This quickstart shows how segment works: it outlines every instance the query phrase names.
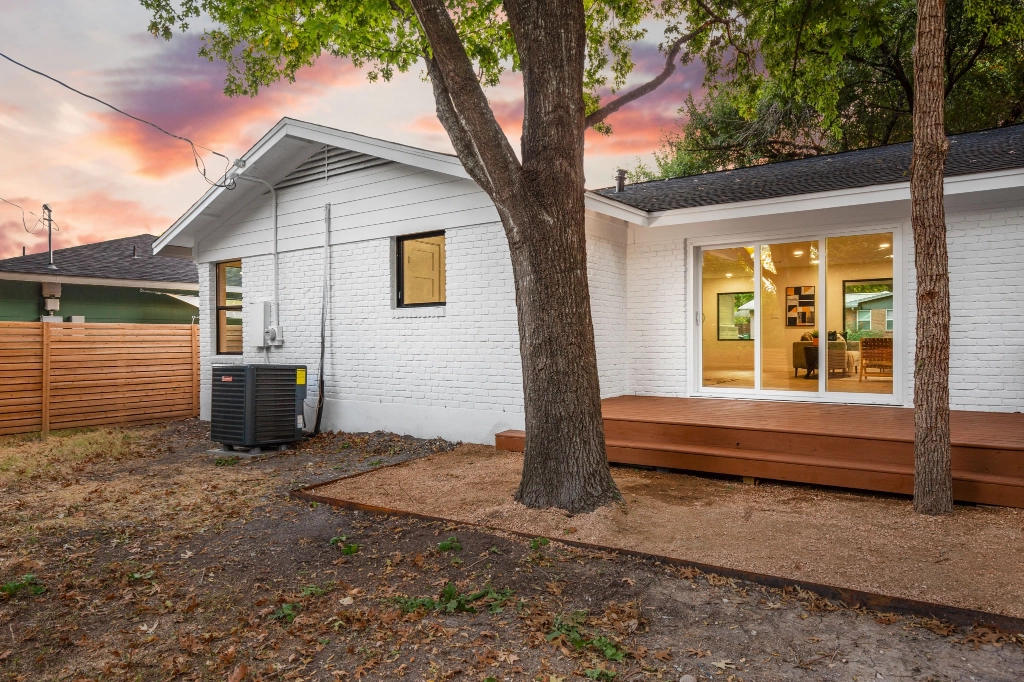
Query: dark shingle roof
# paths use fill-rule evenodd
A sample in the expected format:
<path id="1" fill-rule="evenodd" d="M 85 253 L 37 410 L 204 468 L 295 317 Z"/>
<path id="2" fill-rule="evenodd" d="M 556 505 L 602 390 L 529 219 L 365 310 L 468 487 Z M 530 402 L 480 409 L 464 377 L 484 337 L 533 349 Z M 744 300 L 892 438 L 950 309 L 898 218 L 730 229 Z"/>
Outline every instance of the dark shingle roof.
<path id="1" fill-rule="evenodd" d="M 910 142 L 746 168 L 627 185 L 624 192 L 615 193 L 614 188 L 598 189 L 597 193 L 636 208 L 653 212 L 773 198 L 909 181 L 911 146 Z M 945 169 L 946 177 L 1024 167 L 1024 124 L 949 136 L 950 147 Z"/>
<path id="2" fill-rule="evenodd" d="M 146 234 L 56 250 L 54 250 L 54 262 L 58 270 L 47 269 L 49 260 L 47 252 L 0 260 L 0 271 L 33 274 L 182 283 L 198 283 L 198 274 L 196 266 L 191 260 L 152 254 L 152 245 L 157 237 Z M 133 258 L 133 247 L 137 247 L 137 258 Z"/>

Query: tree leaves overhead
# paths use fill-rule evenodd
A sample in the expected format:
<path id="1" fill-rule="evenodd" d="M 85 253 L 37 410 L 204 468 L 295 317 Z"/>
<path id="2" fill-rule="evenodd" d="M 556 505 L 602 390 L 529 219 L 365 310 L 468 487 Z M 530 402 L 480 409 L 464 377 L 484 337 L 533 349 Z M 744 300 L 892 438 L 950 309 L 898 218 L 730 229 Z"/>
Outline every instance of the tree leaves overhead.
<path id="1" fill-rule="evenodd" d="M 744 33 L 731 36 L 737 47 L 705 51 L 709 90 L 702 100 L 689 99 L 680 112 L 685 120 L 680 130 L 668 136 L 656 157 L 656 170 L 641 166 L 632 173 L 634 180 L 710 171 L 910 140 L 914 94 L 912 61 L 917 13 L 915 0 L 751 0 L 737 5 Z M 949 0 L 947 7 L 946 128 L 950 134 L 1009 124 L 1024 120 L 1024 0 Z M 759 60 L 742 58 L 742 51 L 759 54 Z"/>
<path id="2" fill-rule="evenodd" d="M 226 94 L 255 96 L 260 89 L 281 79 L 294 80 L 297 72 L 326 54 L 348 59 L 356 66 L 367 70 L 369 81 L 391 80 L 397 72 L 407 72 L 421 57 L 431 54 L 428 42 L 408 0 L 212 0 L 140 0 L 153 15 L 148 29 L 155 35 L 169 40 L 175 32 L 188 30 L 192 22 L 205 14 L 215 25 L 204 32 L 201 56 L 227 63 Z M 587 34 L 587 61 L 584 81 L 589 112 L 600 105 L 599 89 L 618 91 L 634 68 L 631 45 L 647 36 L 641 21 L 650 16 L 669 18 L 675 27 L 684 3 L 664 3 L 669 12 L 656 8 L 653 0 L 586 0 Z M 447 4 L 464 46 L 483 86 L 495 86 L 505 70 L 519 70 L 518 56 L 511 31 L 499 0 L 449 0 Z"/>

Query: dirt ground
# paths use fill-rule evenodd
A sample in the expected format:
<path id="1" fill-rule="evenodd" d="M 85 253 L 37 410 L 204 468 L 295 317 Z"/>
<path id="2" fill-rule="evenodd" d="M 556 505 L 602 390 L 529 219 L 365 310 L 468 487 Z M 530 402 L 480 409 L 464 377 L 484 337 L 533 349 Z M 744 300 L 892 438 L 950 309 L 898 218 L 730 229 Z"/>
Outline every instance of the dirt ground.
<path id="1" fill-rule="evenodd" d="M 1019 680 L 1024 674 L 1024 636 L 850 609 L 797 590 L 780 591 L 604 552 L 586 552 L 544 539 L 527 540 L 498 531 L 347 511 L 289 500 L 289 490 L 349 473 L 448 450 L 452 444 L 379 434 L 326 434 L 290 452 L 252 461 L 208 455 L 207 426 L 193 420 L 164 426 L 57 434 L 46 442 L 20 437 L 0 438 L 0 652 L 1 680 L 216 680 L 232 682 L 267 680 L 541 680 L 710 680 Z M 451 497 L 458 481 L 433 493 Z"/>
<path id="2" fill-rule="evenodd" d="M 735 478 L 714 478 L 620 467 L 612 468 L 624 502 L 592 513 L 569 518 L 559 511 L 532 511 L 512 500 L 522 468 L 522 455 L 484 446 L 468 445 L 403 466 L 389 468 L 318 489 L 317 494 L 456 520 L 634 550 L 697 562 L 885 594 L 1024 617 L 1024 510 L 958 505 L 953 516 L 936 518 L 914 514 L 907 498 L 841 491 L 810 486 L 775 484 L 744 485 Z"/>

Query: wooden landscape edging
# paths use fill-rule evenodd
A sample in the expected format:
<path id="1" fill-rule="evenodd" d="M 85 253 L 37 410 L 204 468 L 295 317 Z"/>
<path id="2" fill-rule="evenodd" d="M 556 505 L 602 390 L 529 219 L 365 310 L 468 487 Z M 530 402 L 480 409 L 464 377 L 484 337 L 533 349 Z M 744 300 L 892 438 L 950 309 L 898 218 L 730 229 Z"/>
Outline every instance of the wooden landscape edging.
<path id="1" fill-rule="evenodd" d="M 5 390 L 0 396 L 0 435 L 40 431 L 44 438 L 51 430 L 99 425 L 152 423 L 197 416 L 199 407 L 199 355 L 198 332 L 196 325 L 166 324 L 0 322 L 0 380 Z"/>
<path id="2" fill-rule="evenodd" d="M 706 574 L 712 574 L 774 588 L 796 587 L 833 601 L 837 601 L 851 608 L 863 607 L 876 612 L 889 612 L 924 618 L 936 618 L 964 627 L 982 626 L 991 627 L 1010 634 L 1024 633 L 1024 618 L 978 610 L 881 594 L 744 570 L 718 566 L 672 557 L 567 539 L 548 539 L 552 542 L 587 550 L 613 553 L 685 568 L 695 569 Z M 388 468 L 404 465 L 413 459 L 358 472 L 291 491 L 288 497 L 298 500 L 328 505 L 337 508 L 364 511 L 380 515 L 444 522 L 505 533 L 526 539 L 535 539 L 536 535 L 494 526 L 372 505 L 320 495 L 312 491 L 323 487 Z"/>

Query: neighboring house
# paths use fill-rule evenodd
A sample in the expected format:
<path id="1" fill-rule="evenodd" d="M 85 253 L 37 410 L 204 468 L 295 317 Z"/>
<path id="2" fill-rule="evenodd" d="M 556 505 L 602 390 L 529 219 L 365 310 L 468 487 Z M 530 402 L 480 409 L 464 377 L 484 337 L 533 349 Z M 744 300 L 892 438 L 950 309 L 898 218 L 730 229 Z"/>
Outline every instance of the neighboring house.
<path id="1" fill-rule="evenodd" d="M 201 416 L 209 419 L 211 365 L 241 362 L 302 363 L 317 377 L 326 236 L 329 246 L 325 428 L 364 431 L 376 429 L 491 443 L 495 432 L 524 425 L 514 285 L 506 238 L 494 206 L 454 157 L 284 118 L 246 154 L 242 177 L 261 178 L 275 187 L 273 196 L 262 184 L 239 179 L 237 189 L 212 188 L 153 245 L 156 253 L 188 249 L 199 269 L 202 372 Z M 587 192 L 587 255 L 602 395 L 687 396 L 910 406 L 915 324 L 915 278 L 909 195 L 909 143 L 803 160 Z M 1015 305 L 1024 295 L 1024 125 L 950 137 L 946 192 L 952 307 L 951 404 L 957 410 L 1024 411 L 1024 322 Z M 828 370 L 812 381 L 795 375 L 812 330 L 838 333 L 828 345 Z M 265 302 L 274 301 L 274 215 L 277 229 L 281 344 L 264 348 Z M 877 329 L 879 312 L 882 327 L 867 346 L 875 359 L 868 372 L 857 371 L 862 341 L 849 330 Z"/>
<path id="2" fill-rule="evenodd" d="M 0 260 L 0 321 L 38 321 L 43 318 L 64 321 L 138 323 L 190 323 L 198 317 L 198 279 L 196 266 L 191 260 L 152 253 L 155 236 L 145 234 L 57 250 L 53 254 L 55 269 L 49 268 L 49 254 L 45 252 Z"/>

